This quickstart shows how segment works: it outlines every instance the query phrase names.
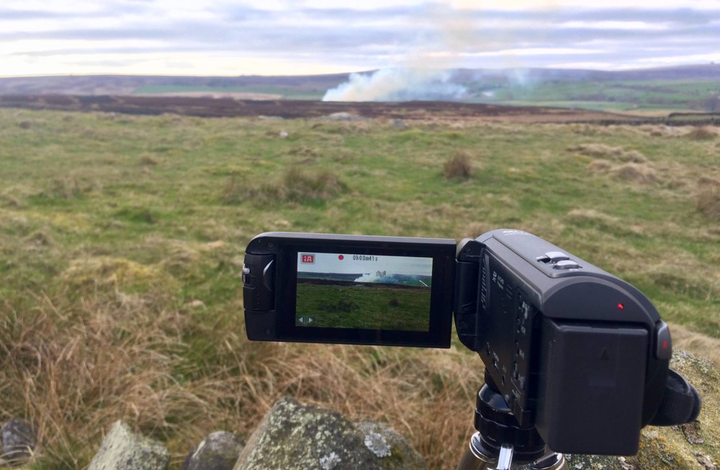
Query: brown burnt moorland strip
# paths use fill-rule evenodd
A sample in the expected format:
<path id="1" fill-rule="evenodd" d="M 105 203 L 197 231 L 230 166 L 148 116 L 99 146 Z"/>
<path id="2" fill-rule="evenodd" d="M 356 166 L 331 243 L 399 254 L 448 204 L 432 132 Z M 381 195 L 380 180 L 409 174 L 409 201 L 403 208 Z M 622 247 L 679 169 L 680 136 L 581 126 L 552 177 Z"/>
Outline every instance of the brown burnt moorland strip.
<path id="1" fill-rule="evenodd" d="M 170 96 L 166 97 L 41 95 L 0 95 L 0 107 L 72 111 L 90 111 L 145 115 L 155 115 L 169 113 L 201 117 L 244 117 L 271 116 L 289 119 L 300 118 L 320 118 L 335 113 L 344 112 L 367 118 L 422 120 L 437 118 L 454 119 L 523 120 L 545 122 L 612 121 L 624 122 L 634 119 L 629 116 L 593 111 L 556 108 L 503 106 L 483 104 L 442 102 L 360 103 L 282 100 L 266 101 L 203 98 Z"/>
<path id="2" fill-rule="evenodd" d="M 442 120 L 474 120 L 537 123 L 593 123 L 606 125 L 619 124 L 637 125 L 642 124 L 693 125 L 691 126 L 720 125 L 720 114 L 687 115 L 673 114 L 667 117 L 651 117 L 578 109 L 524 106 L 511 106 L 471 103 L 421 101 L 415 102 L 328 102 L 305 100 L 243 100 L 223 98 L 166 96 L 56 95 L 0 95 L 0 108 L 21 108 L 25 109 L 115 113 L 139 115 L 158 115 L 168 113 L 199 117 L 253 117 L 264 116 L 288 119 L 309 119 L 326 117 L 334 113 L 347 113 L 367 119 Z"/>

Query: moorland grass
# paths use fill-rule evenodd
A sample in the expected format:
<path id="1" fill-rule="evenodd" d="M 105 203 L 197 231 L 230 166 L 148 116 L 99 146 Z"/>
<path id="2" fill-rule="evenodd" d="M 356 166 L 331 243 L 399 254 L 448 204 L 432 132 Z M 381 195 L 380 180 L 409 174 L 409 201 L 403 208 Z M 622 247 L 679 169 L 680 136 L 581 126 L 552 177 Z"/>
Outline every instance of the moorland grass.
<path id="1" fill-rule="evenodd" d="M 388 122 L 337 123 L 248 119 L 205 119 L 176 116 L 141 117 L 0 110 L 0 422 L 17 415 L 35 419 L 42 433 L 35 469 L 81 468 L 88 463 L 111 422 L 122 418 L 139 430 L 162 440 L 173 453 L 173 468 L 179 468 L 187 451 L 211 431 L 227 428 L 246 438 L 273 402 L 285 394 L 351 415 L 390 423 L 422 453 L 433 468 L 454 468 L 471 430 L 473 396 L 482 379 L 482 362 L 456 342 L 450 351 L 311 345 L 248 343 L 244 334 L 240 277 L 244 247 L 256 233 L 273 230 L 464 238 L 501 226 L 528 230 L 635 284 L 652 299 L 665 319 L 681 325 L 686 344 L 712 351 L 720 336 L 720 232 L 712 200 L 702 192 L 720 177 L 720 156 L 715 141 L 685 138 L 690 129 L 670 130 L 661 126 L 532 125 L 424 122 L 397 129 Z M 446 160 L 461 152 L 477 170 L 470 178 L 448 180 L 443 173 Z M 642 181 L 622 165 L 640 165 L 654 176 Z M 706 340 L 691 340 L 698 331 Z"/>

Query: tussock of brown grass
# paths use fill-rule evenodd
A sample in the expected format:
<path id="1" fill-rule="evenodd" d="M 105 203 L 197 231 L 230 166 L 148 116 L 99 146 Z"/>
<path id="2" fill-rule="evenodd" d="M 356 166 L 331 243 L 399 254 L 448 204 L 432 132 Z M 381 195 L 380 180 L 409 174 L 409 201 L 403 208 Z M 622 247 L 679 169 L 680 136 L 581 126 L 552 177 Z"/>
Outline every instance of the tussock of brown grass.
<path id="1" fill-rule="evenodd" d="M 718 137 L 718 133 L 716 129 L 712 127 L 708 126 L 702 127 L 695 127 L 685 134 L 685 137 L 689 138 L 689 139 L 701 141 L 712 140 Z"/>
<path id="2" fill-rule="evenodd" d="M 52 198 L 70 200 L 79 198 L 95 189 L 96 184 L 86 178 L 71 174 L 63 177 L 54 178 L 49 184 L 47 189 L 39 193 L 38 196 Z"/>
<path id="3" fill-rule="evenodd" d="M 487 232 L 498 228 L 489 223 L 477 222 L 473 222 L 468 224 L 467 228 L 463 235 L 464 238 L 470 238 L 474 239 L 483 234 Z"/>
<path id="4" fill-rule="evenodd" d="M 632 234 L 637 235 L 641 235 L 643 231 L 642 227 L 628 223 L 618 218 L 603 213 L 593 209 L 573 209 L 567 213 L 567 219 L 573 223 L 573 225 L 582 224 L 594 226 L 608 232 L 625 235 Z"/>
<path id="5" fill-rule="evenodd" d="M 594 158 L 601 158 L 610 159 L 623 162 L 642 163 L 647 162 L 647 157 L 640 152 L 635 150 L 627 150 L 621 147 L 615 147 L 602 144 L 592 143 L 594 144 L 585 144 L 569 147 L 567 150 L 571 152 L 575 152 Z"/>
<path id="6" fill-rule="evenodd" d="M 650 184 L 658 181 L 658 177 L 656 171 L 652 166 L 644 164 L 627 163 L 623 165 L 617 166 L 610 169 L 609 173 L 613 176 L 626 181 L 634 182 L 640 184 Z"/>
<path id="7" fill-rule="evenodd" d="M 316 148 L 309 147 L 304 145 L 296 146 L 289 148 L 286 154 L 296 156 L 315 157 L 320 156 L 320 151 Z"/>
<path id="8" fill-rule="evenodd" d="M 341 411 L 355 419 L 371 419 L 391 424 L 437 469 L 455 465 L 472 430 L 471 414 L 476 390 L 482 383 L 482 365 L 477 355 L 458 351 L 412 351 L 390 348 L 251 343 L 244 339 L 241 315 L 220 317 L 204 326 L 191 317 L 202 313 L 178 310 L 160 296 L 115 295 L 83 297 L 79 303 L 38 297 L 24 304 L 31 307 L 21 312 L 10 309 L 11 302 L 0 304 L 0 389 L 0 421 L 19 415 L 35 420 L 40 428 L 40 455 L 57 467 L 84 468 L 101 442 L 104 429 L 120 418 L 145 434 L 163 440 L 172 453 L 176 465 L 207 433 L 224 428 L 247 437 L 275 401 L 284 396 Z"/>
<path id="9" fill-rule="evenodd" d="M 587 165 L 588 170 L 593 173 L 605 173 L 611 169 L 612 164 L 606 160 L 594 160 Z"/>
<path id="10" fill-rule="evenodd" d="M 145 156 L 141 158 L 140 159 L 138 163 L 141 166 L 149 167 L 156 166 L 159 164 L 158 160 L 150 156 Z"/>
<path id="11" fill-rule="evenodd" d="M 720 368 L 720 340 L 693 331 L 681 325 L 671 323 L 670 328 L 673 341 L 673 348 L 677 350 L 686 350 L 705 358 L 712 360 Z"/>
<path id="12" fill-rule="evenodd" d="M 176 282 L 161 266 L 153 265 L 144 265 L 127 259 L 108 257 L 89 257 L 73 260 L 61 276 L 68 287 L 85 291 L 92 291 L 101 287 L 134 288 L 152 289 L 161 287 L 166 288 L 175 286 Z"/>
<path id="13" fill-rule="evenodd" d="M 720 180 L 705 176 L 701 176 L 698 180 L 698 186 L 701 187 L 720 187 Z"/>
<path id="14" fill-rule="evenodd" d="M 589 163 L 586 168 L 591 173 L 610 176 L 616 179 L 639 184 L 649 184 L 656 183 L 660 179 L 656 170 L 650 163 L 639 164 L 635 163 L 627 163 L 619 165 L 614 165 L 610 162 L 606 160 L 596 160 Z"/>
<path id="15" fill-rule="evenodd" d="M 701 187 L 696 200 L 696 210 L 699 212 L 712 219 L 720 221 L 720 185 L 711 185 L 709 184 Z"/>
<path id="16" fill-rule="evenodd" d="M 466 151 L 458 151 L 445 162 L 443 169 L 444 176 L 448 179 L 466 179 L 470 177 L 473 171 L 471 155 Z"/>
<path id="17" fill-rule="evenodd" d="M 43 230 L 38 230 L 27 236 L 24 240 L 25 243 L 28 248 L 45 248 L 50 247 L 56 245 L 51 235 L 47 231 Z"/>
<path id="18" fill-rule="evenodd" d="M 223 199 L 225 203 L 232 204 L 244 201 L 267 202 L 287 201 L 301 203 L 311 201 L 322 201 L 327 200 L 340 194 L 348 189 L 347 185 L 342 181 L 336 173 L 328 170 L 317 171 L 305 170 L 298 167 L 290 167 L 283 175 L 280 181 L 272 183 L 253 184 L 234 176 L 230 178 L 224 192 Z"/>

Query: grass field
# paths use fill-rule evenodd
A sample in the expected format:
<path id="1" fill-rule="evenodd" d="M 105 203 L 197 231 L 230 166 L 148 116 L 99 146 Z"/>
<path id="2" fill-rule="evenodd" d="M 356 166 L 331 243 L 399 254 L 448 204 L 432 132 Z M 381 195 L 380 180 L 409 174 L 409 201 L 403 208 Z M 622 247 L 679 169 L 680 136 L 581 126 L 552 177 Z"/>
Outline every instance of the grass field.
<path id="1" fill-rule="evenodd" d="M 609 111 L 644 110 L 658 110 L 677 111 L 682 110 L 713 111 L 708 108 L 711 97 L 720 94 L 720 82 L 706 80 L 671 80 L 665 81 L 607 81 L 603 82 L 583 81 L 555 81 L 505 86 L 495 89 L 484 89 L 493 96 L 480 98 L 480 102 L 494 102 L 512 105 L 533 106 L 551 106 Z M 475 93 L 480 93 L 482 86 Z"/>
<path id="2" fill-rule="evenodd" d="M 521 84 L 504 83 L 496 86 L 491 82 L 481 80 L 466 84 L 469 94 L 468 101 L 519 106 L 544 106 L 609 111 L 647 110 L 678 111 L 712 111 L 708 106 L 712 96 L 720 95 L 720 82 L 707 80 L 593 81 L 560 80 Z M 305 100 L 320 100 L 324 95 L 326 89 L 304 90 L 278 86 L 215 87 L 203 86 L 169 86 L 146 85 L 135 90 L 133 94 L 224 93 L 251 93 L 279 95 L 286 99 Z M 491 96 L 482 94 L 491 92 Z"/>
<path id="3" fill-rule="evenodd" d="M 383 287 L 324 285 L 298 282 L 297 290 L 296 318 L 309 317 L 313 319 L 312 327 L 348 328 L 414 331 L 428 332 L 430 316 L 430 289 L 420 288 L 411 289 L 394 287 L 389 285 Z M 309 326 L 303 323 L 296 322 L 296 326 Z"/>
<path id="4" fill-rule="evenodd" d="M 211 431 L 227 428 L 247 437 L 277 398 L 288 395 L 358 417 L 388 422 L 407 437 L 433 468 L 454 468 L 471 430 L 474 395 L 483 378 L 480 359 L 457 344 L 448 350 L 249 343 L 244 334 L 240 275 L 245 245 L 256 233 L 275 230 L 463 238 L 501 227 L 526 229 L 636 285 L 651 298 L 665 319 L 686 331 L 702 333 L 705 352 L 717 355 L 720 328 L 720 138 L 717 129 L 572 125 L 530 125 L 442 122 L 413 123 L 401 130 L 386 122 L 337 123 L 307 120 L 205 119 L 176 116 L 139 117 L 0 109 L 0 422 L 17 415 L 37 420 L 43 441 L 33 470 L 82 468 L 92 458 L 108 426 L 118 418 L 165 443 L 173 454 L 173 468 L 179 468 L 187 451 Z M 456 155 L 473 166 L 469 177 L 442 174 L 446 160 Z"/>
<path id="5" fill-rule="evenodd" d="M 319 100 L 323 97 L 325 90 L 319 90 L 315 91 L 294 89 L 289 87 L 269 86 L 218 87 L 202 86 L 178 86 L 168 85 L 164 86 L 154 85 L 145 85 L 135 90 L 133 94 L 139 95 L 150 94 L 173 94 L 193 92 L 206 93 L 243 93 L 276 95 L 281 95 L 284 99 L 303 100 Z"/>

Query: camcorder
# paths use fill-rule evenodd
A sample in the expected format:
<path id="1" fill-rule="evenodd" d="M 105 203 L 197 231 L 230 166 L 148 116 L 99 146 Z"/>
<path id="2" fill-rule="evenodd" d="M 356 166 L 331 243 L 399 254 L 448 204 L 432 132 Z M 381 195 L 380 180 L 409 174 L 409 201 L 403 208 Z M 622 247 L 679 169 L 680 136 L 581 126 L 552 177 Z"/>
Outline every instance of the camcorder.
<path id="1" fill-rule="evenodd" d="M 700 410 L 700 396 L 684 378 L 668 368 L 673 351 L 670 330 L 650 301 L 634 286 L 538 237 L 524 231 L 501 229 L 458 243 L 452 239 L 443 239 L 272 232 L 256 236 L 247 246 L 243 269 L 245 323 L 249 340 L 447 348 L 451 345 L 452 317 L 460 343 L 479 354 L 485 366 L 485 388 L 479 392 L 474 424 L 482 438 L 477 445 L 496 454 L 507 443 L 527 452 L 527 460 L 543 455 L 545 445 L 556 452 L 634 456 L 638 449 L 641 428 L 647 425 L 674 425 L 695 420 Z"/>

